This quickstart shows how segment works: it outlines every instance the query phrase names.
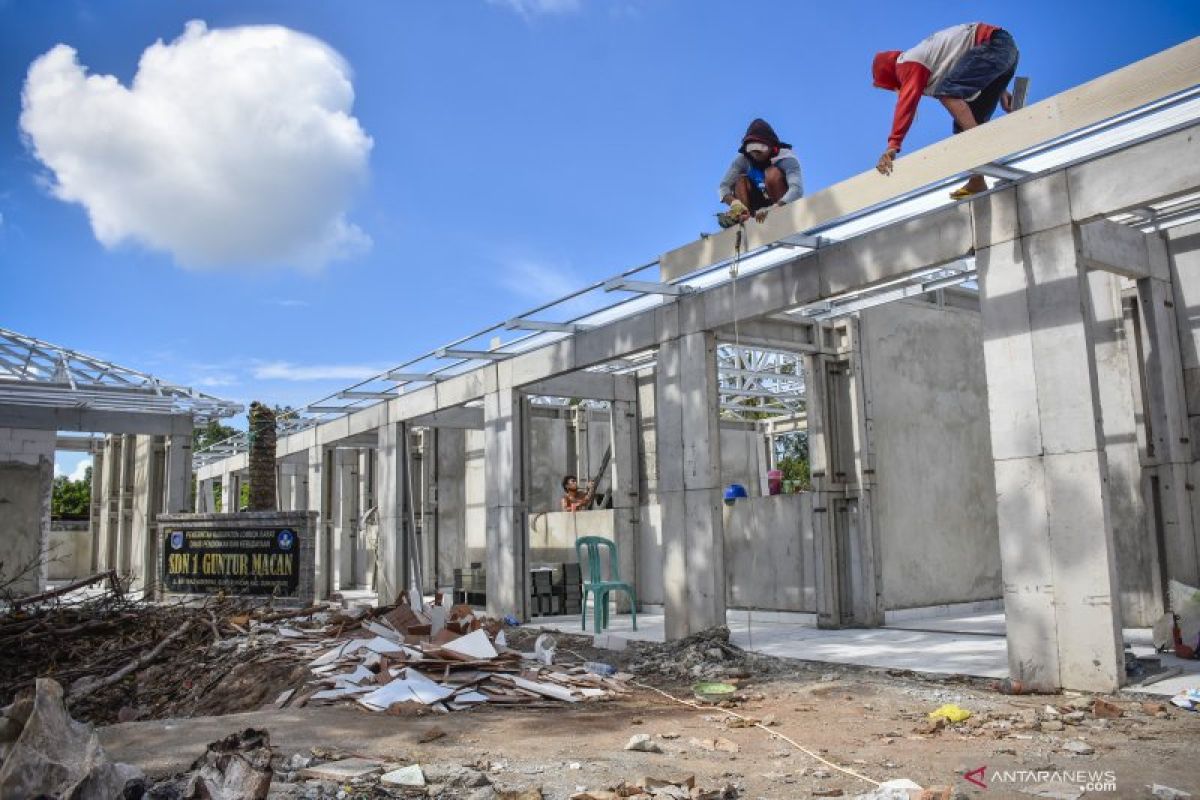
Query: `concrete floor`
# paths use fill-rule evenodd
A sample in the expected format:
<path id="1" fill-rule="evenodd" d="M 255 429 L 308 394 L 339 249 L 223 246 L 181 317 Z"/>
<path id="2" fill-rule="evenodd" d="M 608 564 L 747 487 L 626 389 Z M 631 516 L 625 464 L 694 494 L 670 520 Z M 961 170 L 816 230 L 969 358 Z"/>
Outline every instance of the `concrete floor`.
<path id="1" fill-rule="evenodd" d="M 999 679 L 1008 676 L 1004 612 L 975 612 L 904 620 L 882 628 L 826 630 L 816 628 L 812 615 L 729 610 L 726 614 L 732 641 L 744 649 L 773 656 L 839 664 L 868 666 Z M 1145 693 L 1171 696 L 1186 688 L 1200 686 L 1200 661 L 1187 661 L 1159 653 L 1164 667 L 1181 669 L 1183 674 L 1143 687 L 1128 687 Z M 664 641 L 664 618 L 662 614 L 638 614 L 638 631 L 633 631 L 630 615 L 612 615 L 609 631 L 637 641 Z M 537 617 L 529 625 L 569 633 L 591 633 L 591 616 L 589 611 L 589 631 L 581 631 L 579 616 Z M 1124 636 L 1137 656 L 1155 656 L 1149 629 L 1126 629 Z"/>

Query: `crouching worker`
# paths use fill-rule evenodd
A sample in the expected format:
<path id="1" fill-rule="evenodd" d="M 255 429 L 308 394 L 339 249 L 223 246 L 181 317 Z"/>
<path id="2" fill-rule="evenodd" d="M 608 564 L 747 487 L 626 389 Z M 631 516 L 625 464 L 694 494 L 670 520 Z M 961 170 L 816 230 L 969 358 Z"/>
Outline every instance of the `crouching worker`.
<path id="1" fill-rule="evenodd" d="M 1012 111 L 1012 96 L 1006 89 L 1016 70 L 1019 54 L 1013 37 L 1004 29 L 984 23 L 970 23 L 949 28 L 933 34 L 908 51 L 880 51 L 874 58 L 872 70 L 875 87 L 898 92 L 892 129 L 887 146 L 876 167 L 879 172 L 886 175 L 892 172 L 894 160 L 914 120 L 921 95 L 936 97 L 953 117 L 953 134 L 973 128 L 990 120 L 999 103 L 1007 113 Z M 987 189 L 983 175 L 973 175 L 966 184 L 953 192 L 950 196 L 957 200 Z"/>
<path id="2" fill-rule="evenodd" d="M 764 220 L 771 205 L 781 206 L 803 196 L 802 178 L 800 165 L 789 144 L 781 142 L 771 126 L 762 119 L 755 119 L 748 128 L 737 154 L 722 180 L 719 189 L 720 200 L 729 206 L 729 210 L 718 215 L 719 224 L 725 228 L 743 223 L 753 215 L 760 223 Z"/>

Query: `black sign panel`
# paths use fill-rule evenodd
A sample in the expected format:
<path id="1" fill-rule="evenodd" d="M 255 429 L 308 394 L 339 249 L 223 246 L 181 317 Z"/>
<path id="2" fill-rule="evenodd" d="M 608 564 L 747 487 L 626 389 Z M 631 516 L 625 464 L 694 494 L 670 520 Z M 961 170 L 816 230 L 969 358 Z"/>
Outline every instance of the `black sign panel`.
<path id="1" fill-rule="evenodd" d="M 300 569 L 299 537 L 293 528 L 278 528 L 240 530 L 234 529 L 176 530 L 167 532 L 164 544 L 163 584 L 167 592 L 203 594 L 223 591 L 229 594 L 286 596 L 297 594 Z"/>

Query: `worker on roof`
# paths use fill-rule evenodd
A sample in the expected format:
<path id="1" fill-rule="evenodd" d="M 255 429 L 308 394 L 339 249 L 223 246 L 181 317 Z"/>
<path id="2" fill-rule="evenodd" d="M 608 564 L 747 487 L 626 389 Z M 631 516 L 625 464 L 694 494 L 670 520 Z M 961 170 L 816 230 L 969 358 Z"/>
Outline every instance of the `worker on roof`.
<path id="1" fill-rule="evenodd" d="M 918 103 L 923 94 L 939 99 L 954 119 L 953 130 L 956 134 L 987 122 L 994 113 L 998 103 L 1011 113 L 1012 96 L 1006 89 L 1016 70 L 1019 54 L 1013 36 L 1003 28 L 983 23 L 969 23 L 938 31 L 907 51 L 884 51 L 875 54 L 872 69 L 875 87 L 898 92 L 892 129 L 887 146 L 876 167 L 880 173 L 887 175 L 892 172 L 894 160 L 915 117 Z M 953 192 L 951 197 L 957 200 L 987 189 L 983 175 L 973 175 L 966 184 Z"/>
<path id="2" fill-rule="evenodd" d="M 781 206 L 803 196 L 803 189 L 800 165 L 789 144 L 782 142 L 768 123 L 760 118 L 752 121 L 743 138 L 738 152 L 720 183 L 719 194 L 721 201 L 729 206 L 729 210 L 718 215 L 719 224 L 725 228 L 743 223 L 753 215 L 759 222 L 763 222 L 771 205 Z"/>

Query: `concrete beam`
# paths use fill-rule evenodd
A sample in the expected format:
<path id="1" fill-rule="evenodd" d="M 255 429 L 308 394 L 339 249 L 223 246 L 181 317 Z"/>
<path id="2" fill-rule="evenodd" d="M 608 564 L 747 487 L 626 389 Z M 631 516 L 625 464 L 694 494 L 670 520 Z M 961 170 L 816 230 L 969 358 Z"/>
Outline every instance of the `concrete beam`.
<path id="1" fill-rule="evenodd" d="M 460 407 L 444 409 L 408 420 L 408 424 L 412 427 L 425 427 L 484 430 L 484 409 L 480 407 Z"/>
<path id="2" fill-rule="evenodd" d="M 521 386 L 521 391 L 528 395 L 537 395 L 553 397 L 579 398 L 608 401 L 629 401 L 635 398 L 636 390 L 634 379 L 627 375 L 616 375 L 600 372 L 578 371 Z"/>
<path id="3" fill-rule="evenodd" d="M 1150 277 L 1150 266 L 1146 235 L 1134 228 L 1103 219 L 1079 225 L 1079 254 L 1084 265 L 1090 269 L 1106 271 L 1135 280 Z"/>
<path id="4" fill-rule="evenodd" d="M 0 403 L 0 427 L 7 427 L 42 430 L 155 435 L 190 435 L 194 427 L 191 415 L 178 415 L 136 412 L 121 412 L 8 404 Z"/>

